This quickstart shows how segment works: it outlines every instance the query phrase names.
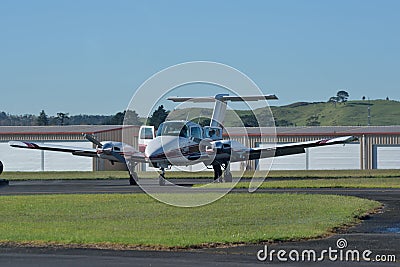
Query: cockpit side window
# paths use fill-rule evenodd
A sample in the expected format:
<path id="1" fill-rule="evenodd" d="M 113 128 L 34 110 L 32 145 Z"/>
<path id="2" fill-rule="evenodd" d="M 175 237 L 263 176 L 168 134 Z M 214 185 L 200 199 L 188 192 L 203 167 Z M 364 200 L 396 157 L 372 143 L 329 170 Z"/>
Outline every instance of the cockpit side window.
<path id="1" fill-rule="evenodd" d="M 208 127 L 204 127 L 204 131 L 206 139 L 207 138 L 209 138 L 213 140 L 221 140 L 222 138 L 222 129 L 218 127 L 210 127 L 206 126 Z"/>
<path id="2" fill-rule="evenodd" d="M 162 135 L 164 123 L 162 123 L 159 125 L 159 129 L 158 127 L 156 135 L 157 137 Z"/>
<path id="3" fill-rule="evenodd" d="M 140 139 L 153 139 L 153 132 L 151 128 L 141 128 L 140 137 Z"/>
<path id="4" fill-rule="evenodd" d="M 188 128 L 184 123 L 180 122 L 165 122 L 160 125 L 158 130 L 157 132 L 157 136 L 173 136 L 188 137 L 189 133 L 188 134 L 189 129 Z"/>
<path id="5" fill-rule="evenodd" d="M 191 127 L 191 132 L 190 136 L 195 138 L 202 139 L 202 132 L 200 127 Z"/>
<path id="6" fill-rule="evenodd" d="M 179 135 L 180 137 L 184 137 L 187 138 L 188 136 L 188 128 L 185 124 L 181 129 Z"/>

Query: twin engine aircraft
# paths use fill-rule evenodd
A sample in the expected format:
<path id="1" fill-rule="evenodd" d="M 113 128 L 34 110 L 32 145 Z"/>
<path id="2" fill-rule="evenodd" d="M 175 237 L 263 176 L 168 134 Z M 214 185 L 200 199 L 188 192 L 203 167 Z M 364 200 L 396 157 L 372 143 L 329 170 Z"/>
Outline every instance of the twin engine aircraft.
<path id="1" fill-rule="evenodd" d="M 128 167 L 130 177 L 129 181 L 131 185 L 137 185 L 138 176 L 133 168 L 139 163 L 149 163 L 160 170 L 159 185 L 165 185 L 165 170 L 173 166 L 187 166 L 202 163 L 208 167 L 212 167 L 214 171 L 214 179 L 218 181 L 232 182 L 232 176 L 229 163 L 242 161 L 304 153 L 306 148 L 348 143 L 358 139 L 353 136 L 348 136 L 304 142 L 279 145 L 263 148 L 250 148 L 234 140 L 224 140 L 222 135 L 223 131 L 223 122 L 228 101 L 253 101 L 278 99 L 275 95 L 250 96 L 230 96 L 226 94 L 219 94 L 214 97 L 171 97 L 167 99 L 176 102 L 215 102 L 212 118 L 209 126 L 202 127 L 198 124 L 191 121 L 164 121 L 159 127 L 154 137 L 154 127 L 142 126 L 139 131 L 140 138 L 139 151 L 130 145 L 120 142 L 108 141 L 100 142 L 91 135 L 85 134 L 86 139 L 95 144 L 96 148 L 87 148 L 42 144 L 29 142 L 9 141 L 10 146 L 20 148 L 56 151 L 71 153 L 78 156 L 97 157 L 108 160 L 112 163 L 116 162 L 125 163 Z"/>

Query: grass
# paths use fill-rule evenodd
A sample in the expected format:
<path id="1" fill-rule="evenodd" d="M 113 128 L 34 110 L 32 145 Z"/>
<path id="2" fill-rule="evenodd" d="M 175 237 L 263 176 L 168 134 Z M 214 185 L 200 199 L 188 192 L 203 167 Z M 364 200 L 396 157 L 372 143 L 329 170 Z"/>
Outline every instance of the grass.
<path id="1" fill-rule="evenodd" d="M 249 179 L 253 177 L 260 178 L 267 176 L 267 178 L 260 188 L 400 188 L 400 170 L 319 170 L 297 171 L 289 171 L 251 172 L 250 171 L 243 173 L 233 171 L 233 175 L 237 177 L 241 175 L 245 179 Z M 0 177 L 11 181 L 22 180 L 58 180 L 91 179 L 128 179 L 128 173 L 125 171 L 103 171 L 99 172 L 6 172 Z M 190 178 L 203 179 L 210 179 L 212 182 L 212 172 L 169 172 L 166 176 L 170 179 Z M 142 172 L 138 174 L 140 178 L 156 177 L 155 172 Z M 215 188 L 222 188 L 229 187 L 232 185 L 225 183 L 219 184 L 209 184 L 208 187 Z M 249 188 L 249 182 L 243 181 L 237 184 L 234 188 Z M 198 186 L 203 186 L 203 184 L 199 184 Z"/>
<path id="2" fill-rule="evenodd" d="M 194 208 L 177 208 L 160 203 L 144 194 L 54 195 L 28 196 L 0 196 L 0 212 L 1 216 L 0 243 L 12 242 L 37 245 L 56 244 L 77 244 L 82 246 L 105 247 L 136 247 L 164 248 L 179 247 L 184 248 L 220 244 L 245 243 L 256 243 L 262 241 L 304 239 L 327 235 L 337 228 L 354 224 L 364 214 L 380 207 L 379 202 L 353 197 L 326 195 L 284 194 L 229 194 L 220 200 L 205 206 Z"/>
<path id="3" fill-rule="evenodd" d="M 275 171 L 271 171 L 267 174 L 266 172 L 256 172 L 254 176 L 257 177 L 263 177 L 267 176 L 269 178 L 383 178 L 400 177 L 400 169 L 384 170 L 386 169 L 373 169 L 371 170 L 292 170 L 284 171 L 286 170 Z M 250 176 L 253 174 L 249 171 L 248 176 Z"/>
<path id="4" fill-rule="evenodd" d="M 400 169 L 396 170 L 314 170 L 304 171 L 300 170 L 290 171 L 271 171 L 268 173 L 263 171 L 257 172 L 245 172 L 243 175 L 244 178 L 250 178 L 254 176 L 259 178 L 267 176 L 269 178 L 349 178 L 383 178 L 400 177 Z M 97 172 L 4 172 L 1 177 L 2 178 L 10 180 L 52 180 L 75 179 L 127 179 L 129 174 L 125 171 L 101 171 Z M 176 178 L 207 178 L 212 179 L 214 173 L 210 172 L 167 172 L 167 177 L 171 179 Z M 142 178 L 150 177 L 154 176 L 154 172 L 141 172 L 137 174 Z M 238 176 L 242 173 L 236 172 L 232 172 L 234 176 Z"/>
<path id="5" fill-rule="evenodd" d="M 263 182 L 259 188 L 327 188 L 400 188 L 400 178 L 339 178 L 337 179 L 304 179 L 282 180 L 267 180 Z M 224 188 L 231 187 L 231 183 L 217 183 L 219 184 L 196 185 L 197 187 L 204 186 L 208 188 Z M 249 188 L 250 182 L 238 182 L 234 188 Z"/>

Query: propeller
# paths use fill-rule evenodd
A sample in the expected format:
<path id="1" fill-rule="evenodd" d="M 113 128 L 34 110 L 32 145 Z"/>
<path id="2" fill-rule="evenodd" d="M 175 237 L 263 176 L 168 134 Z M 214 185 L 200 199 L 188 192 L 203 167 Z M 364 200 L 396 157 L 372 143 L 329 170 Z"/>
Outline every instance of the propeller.
<path id="1" fill-rule="evenodd" d="M 0 175 L 3 171 L 3 167 L 4 169 L 3 164 L 0 160 Z"/>
<path id="2" fill-rule="evenodd" d="M 83 133 L 83 136 L 89 141 L 96 145 L 100 148 L 104 147 L 103 146 L 98 140 L 96 140 L 94 136 L 90 134 L 87 134 Z"/>
<path id="3" fill-rule="evenodd" d="M 112 144 L 106 143 L 102 148 L 103 153 L 107 155 L 111 155 L 118 159 L 118 161 L 122 163 L 126 162 L 124 156 L 123 156 L 117 151 L 115 151 Z"/>
<path id="4" fill-rule="evenodd" d="M 125 157 L 119 154 L 120 153 L 112 152 L 112 155 L 118 159 L 119 161 L 123 163 L 124 162 L 126 162 Z"/>

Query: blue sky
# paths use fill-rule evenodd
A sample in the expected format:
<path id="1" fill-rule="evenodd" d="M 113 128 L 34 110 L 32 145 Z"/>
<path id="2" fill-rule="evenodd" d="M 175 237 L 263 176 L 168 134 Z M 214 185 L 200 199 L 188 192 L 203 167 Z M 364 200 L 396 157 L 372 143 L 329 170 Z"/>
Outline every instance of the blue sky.
<path id="1" fill-rule="evenodd" d="M 113 114 L 126 108 L 133 93 L 151 75 L 171 65 L 188 61 L 203 60 L 220 62 L 234 67 L 248 75 L 266 93 L 275 93 L 281 99 L 270 104 L 282 105 L 298 101 L 324 101 L 341 89 L 348 90 L 351 99 L 360 99 L 364 95 L 372 99 L 385 98 L 400 100 L 400 1 L 166 1 L 10 1 L 2 0 L 0 6 L 0 110 L 14 114 L 39 113 L 43 108 L 49 116 L 61 111 L 73 114 Z"/>

